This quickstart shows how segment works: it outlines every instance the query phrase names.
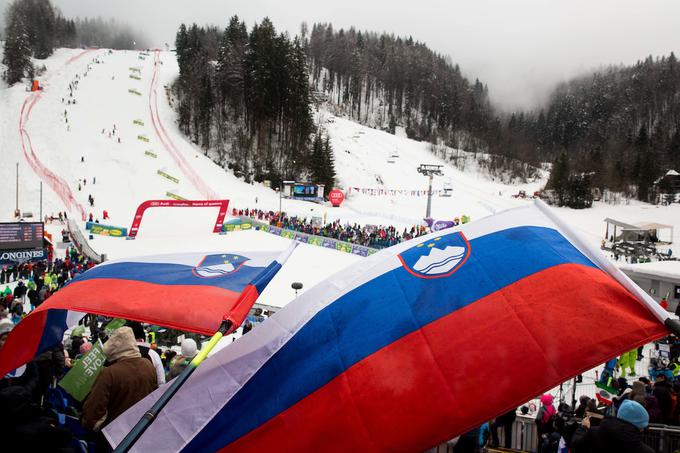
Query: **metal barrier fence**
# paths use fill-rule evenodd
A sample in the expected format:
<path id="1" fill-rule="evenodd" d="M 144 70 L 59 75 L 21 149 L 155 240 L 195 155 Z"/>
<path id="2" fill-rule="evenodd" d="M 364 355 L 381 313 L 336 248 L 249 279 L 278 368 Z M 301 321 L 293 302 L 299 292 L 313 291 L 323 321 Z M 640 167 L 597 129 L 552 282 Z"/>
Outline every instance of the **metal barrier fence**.
<path id="1" fill-rule="evenodd" d="M 649 428 L 643 432 L 643 442 L 650 447 L 657 453 L 680 453 L 680 427 L 657 424 L 650 424 Z M 518 415 L 513 425 L 511 447 L 512 449 L 523 452 L 535 453 L 537 450 L 537 431 L 534 418 Z M 440 445 L 429 451 L 439 453 L 451 453 L 453 450 L 453 442 L 448 442 Z M 505 445 L 504 437 L 505 435 L 504 429 L 499 428 L 498 431 L 500 446 Z"/>
<path id="2" fill-rule="evenodd" d="M 69 218 L 67 224 L 72 241 L 81 252 L 96 263 L 101 263 L 106 261 L 106 254 L 98 254 L 89 244 L 86 238 L 75 221 Z"/>

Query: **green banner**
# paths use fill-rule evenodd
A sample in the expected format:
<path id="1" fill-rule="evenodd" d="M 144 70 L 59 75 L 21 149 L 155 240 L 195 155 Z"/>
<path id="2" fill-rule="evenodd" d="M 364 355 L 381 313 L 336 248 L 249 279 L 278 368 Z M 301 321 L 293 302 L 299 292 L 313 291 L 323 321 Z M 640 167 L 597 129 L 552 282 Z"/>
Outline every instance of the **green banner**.
<path id="1" fill-rule="evenodd" d="M 179 179 L 175 177 L 170 175 L 164 171 L 162 170 L 157 170 L 157 174 L 162 176 L 167 179 L 173 182 L 178 184 L 179 183 Z"/>
<path id="2" fill-rule="evenodd" d="M 225 224 L 224 227 L 224 231 L 228 231 L 227 232 L 231 231 L 248 230 L 252 229 L 252 224 L 248 223 L 242 223 L 240 224 Z"/>
<path id="3" fill-rule="evenodd" d="M 130 73 L 129 78 L 136 80 L 141 80 L 141 77 L 131 74 Z"/>
<path id="4" fill-rule="evenodd" d="M 340 242 L 336 242 L 336 249 L 347 253 L 351 253 L 352 251 L 352 245 L 348 243 Z"/>
<path id="5" fill-rule="evenodd" d="M 59 383 L 62 388 L 78 401 L 82 402 L 89 393 L 98 375 L 101 371 L 106 358 L 103 352 L 101 342 L 97 342 L 85 356 L 75 362 L 70 370 Z"/>
<path id="6" fill-rule="evenodd" d="M 291 239 L 295 239 L 295 232 L 288 230 L 283 230 L 281 233 L 281 237 Z"/>
<path id="7" fill-rule="evenodd" d="M 186 199 L 178 195 L 168 191 L 167 190 L 166 195 L 170 198 L 172 198 L 178 200 L 186 200 Z"/>
<path id="8" fill-rule="evenodd" d="M 135 94 L 139 96 L 142 96 L 141 92 L 140 92 L 135 89 L 129 89 L 128 92 L 132 94 Z"/>
<path id="9" fill-rule="evenodd" d="M 135 119 L 134 121 L 133 119 L 133 124 L 137 125 L 144 126 L 144 122 L 140 119 Z"/>
<path id="10" fill-rule="evenodd" d="M 138 135 L 138 139 L 145 142 L 149 142 L 149 138 L 143 135 Z"/>
<path id="11" fill-rule="evenodd" d="M 125 325 L 127 320 L 119 318 L 115 318 L 104 327 L 104 331 L 107 336 L 110 336 L 113 332 L 115 330 Z"/>
<path id="12" fill-rule="evenodd" d="M 157 158 L 158 157 L 157 154 L 152 151 L 148 150 L 146 152 L 145 150 L 145 155 L 149 156 L 153 158 Z"/>
<path id="13" fill-rule="evenodd" d="M 310 236 L 308 240 L 308 244 L 318 246 L 323 246 L 323 239 L 319 237 L 314 236 Z"/>
<path id="14" fill-rule="evenodd" d="M 94 223 L 88 221 L 87 225 L 87 229 L 93 234 L 115 237 L 123 237 L 127 236 L 127 228 Z"/>

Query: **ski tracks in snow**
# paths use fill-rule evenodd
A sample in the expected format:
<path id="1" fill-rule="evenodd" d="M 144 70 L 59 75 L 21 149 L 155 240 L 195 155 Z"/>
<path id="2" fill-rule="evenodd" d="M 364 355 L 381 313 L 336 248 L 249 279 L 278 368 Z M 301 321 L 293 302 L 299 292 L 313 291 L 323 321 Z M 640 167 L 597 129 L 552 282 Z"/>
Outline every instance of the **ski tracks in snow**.
<path id="1" fill-rule="evenodd" d="M 203 195 L 206 199 L 218 199 L 219 197 L 192 167 L 177 148 L 172 140 L 169 136 L 160 118 L 158 110 L 157 88 L 158 82 L 158 75 L 160 63 L 160 50 L 154 50 L 154 65 L 153 74 L 150 86 L 149 97 L 149 107 L 152 123 L 156 134 L 166 150 L 179 168 L 199 193 Z"/>

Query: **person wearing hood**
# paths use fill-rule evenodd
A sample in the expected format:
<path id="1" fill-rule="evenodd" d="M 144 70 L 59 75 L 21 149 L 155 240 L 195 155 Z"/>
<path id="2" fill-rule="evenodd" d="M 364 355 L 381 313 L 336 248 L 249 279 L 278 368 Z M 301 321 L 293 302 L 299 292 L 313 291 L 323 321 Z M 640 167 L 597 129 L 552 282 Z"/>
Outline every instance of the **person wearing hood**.
<path id="1" fill-rule="evenodd" d="M 571 441 L 571 452 L 576 453 L 654 453 L 653 449 L 643 443 L 642 432 L 649 424 L 649 415 L 643 406 L 636 401 L 624 400 L 619 409 L 616 417 L 607 417 L 603 419 L 599 426 L 591 427 L 589 418 L 584 419 L 581 426 L 575 432 Z"/>
<path id="2" fill-rule="evenodd" d="M 125 326 L 114 331 L 109 339 L 103 346 L 103 351 L 110 366 L 105 367 L 97 377 L 90 393 L 84 403 L 81 419 L 82 426 L 92 431 L 98 431 L 157 388 L 156 374 L 153 366 L 150 361 L 141 357 L 132 329 Z"/>

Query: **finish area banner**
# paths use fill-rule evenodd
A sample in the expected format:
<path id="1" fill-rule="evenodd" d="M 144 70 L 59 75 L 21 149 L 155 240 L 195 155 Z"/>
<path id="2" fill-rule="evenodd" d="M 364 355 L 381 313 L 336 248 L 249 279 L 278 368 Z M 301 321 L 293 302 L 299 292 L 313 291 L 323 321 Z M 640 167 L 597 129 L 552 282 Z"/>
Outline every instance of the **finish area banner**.
<path id="1" fill-rule="evenodd" d="M 129 233 L 129 238 L 135 238 L 139 230 L 145 211 L 150 208 L 190 207 L 204 208 L 207 207 L 219 207 L 218 215 L 214 225 L 213 232 L 218 233 L 222 231 L 222 226 L 227 213 L 229 200 L 147 200 L 139 205 L 132 223 Z"/>

